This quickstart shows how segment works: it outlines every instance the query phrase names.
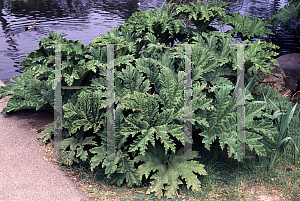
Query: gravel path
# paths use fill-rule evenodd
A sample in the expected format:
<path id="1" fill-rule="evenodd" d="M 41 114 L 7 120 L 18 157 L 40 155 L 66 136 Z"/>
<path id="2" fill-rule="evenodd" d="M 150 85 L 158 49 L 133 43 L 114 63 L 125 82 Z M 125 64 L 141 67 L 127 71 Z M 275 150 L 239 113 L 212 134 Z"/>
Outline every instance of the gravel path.
<path id="1" fill-rule="evenodd" d="M 36 138 L 37 134 L 32 128 L 32 127 L 24 117 L 30 115 L 30 120 L 39 127 L 41 127 L 50 122 L 53 122 L 53 116 L 44 111 L 40 111 L 36 112 L 27 110 L 10 114 L 0 115 L 0 201 L 26 200 L 47 201 L 87 201 L 91 199 L 84 195 L 70 178 L 66 176 L 66 173 L 60 170 L 59 166 L 47 161 L 43 157 L 43 146 L 39 146 L 39 142 Z M 8 98 L 0 99 L 0 112 L 6 106 Z M 0 80 L 0 86 L 4 85 Z"/>

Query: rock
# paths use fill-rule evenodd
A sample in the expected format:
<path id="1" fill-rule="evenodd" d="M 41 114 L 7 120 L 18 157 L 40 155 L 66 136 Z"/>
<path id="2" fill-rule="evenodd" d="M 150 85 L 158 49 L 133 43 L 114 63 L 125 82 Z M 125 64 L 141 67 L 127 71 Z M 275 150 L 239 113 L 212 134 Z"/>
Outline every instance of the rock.
<path id="1" fill-rule="evenodd" d="M 278 62 L 281 69 L 285 72 L 286 76 L 286 85 L 285 87 L 291 90 L 293 94 L 289 97 L 298 98 L 292 102 L 296 103 L 296 102 L 300 103 L 300 53 L 290 53 L 292 54 L 288 54 L 280 56 L 277 58 L 276 59 Z M 296 86 L 295 88 L 295 85 L 298 85 L 298 87 Z M 294 91 L 291 89 L 295 89 Z"/>
<path id="2" fill-rule="evenodd" d="M 289 98 L 293 97 L 294 98 L 298 98 L 297 100 L 293 100 L 294 103 L 299 102 L 300 98 L 295 94 L 297 91 L 298 84 L 294 77 L 296 78 L 298 77 L 294 75 L 293 77 L 290 76 L 291 74 L 290 68 L 286 68 L 285 67 L 286 71 L 281 68 L 280 66 L 274 65 L 270 63 L 273 68 L 266 76 L 262 71 L 258 70 L 258 74 L 262 76 L 264 78 L 263 79 L 258 86 L 263 87 L 267 85 L 271 86 L 272 89 L 275 89 L 279 91 L 282 95 L 283 96 Z M 286 75 L 286 72 L 290 73 L 288 74 L 290 75 Z M 280 64 L 284 65 L 283 63 Z M 292 70 L 295 71 L 295 69 Z M 300 71 L 299 74 L 300 76 Z"/>
<path id="3" fill-rule="evenodd" d="M 260 70 L 258 70 L 258 74 L 263 77 L 263 79 L 260 83 L 259 86 L 261 87 L 265 87 L 266 85 L 270 85 L 272 88 L 273 89 L 279 90 L 280 94 L 287 93 L 285 89 L 285 82 L 286 76 L 284 72 L 279 66 L 271 64 L 272 68 L 273 67 L 272 71 L 271 69 L 269 74 L 268 72 L 267 75 Z M 289 95 L 291 95 L 290 93 Z"/>
<path id="4" fill-rule="evenodd" d="M 295 93 L 294 94 L 292 97 L 292 98 L 296 98 L 297 99 L 293 100 L 294 103 L 298 102 L 300 105 L 300 90 Z"/>
<path id="5" fill-rule="evenodd" d="M 278 62 L 281 69 L 283 69 L 288 79 L 290 77 L 294 79 L 299 85 L 300 81 L 300 53 L 290 53 L 292 54 L 288 54 L 280 56 L 277 58 L 276 59 Z"/>
<path id="6" fill-rule="evenodd" d="M 294 96 L 296 92 L 299 85 L 298 85 L 296 80 L 295 80 L 291 77 L 287 76 L 285 83 L 285 88 L 291 92 L 288 93 L 288 97 L 290 97 Z"/>

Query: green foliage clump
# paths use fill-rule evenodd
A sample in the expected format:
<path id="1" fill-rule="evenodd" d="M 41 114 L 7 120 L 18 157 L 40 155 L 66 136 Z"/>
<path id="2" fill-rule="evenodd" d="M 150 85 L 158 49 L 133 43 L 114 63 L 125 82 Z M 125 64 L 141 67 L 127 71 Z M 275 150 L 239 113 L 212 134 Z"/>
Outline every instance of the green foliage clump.
<path id="1" fill-rule="evenodd" d="M 267 19 L 270 24 L 272 24 L 271 28 L 273 32 L 274 31 L 276 30 L 279 24 L 280 23 L 281 23 L 281 27 L 287 30 L 291 31 L 289 26 L 291 25 L 291 19 L 295 20 L 296 22 L 299 21 L 300 17 L 300 1 L 298 0 L 291 0 L 291 1 L 277 12 L 273 13 L 271 17 L 268 19 Z"/>
<path id="2" fill-rule="evenodd" d="M 148 193 L 155 192 L 156 196 L 172 198 L 177 194 L 177 191 L 184 178 L 188 187 L 195 191 L 200 191 L 200 182 L 195 175 L 207 175 L 203 165 L 187 157 L 179 158 L 174 156 L 182 156 L 184 143 L 193 143 L 192 138 L 184 133 L 185 103 L 185 88 L 186 64 L 191 62 L 191 77 L 193 82 L 192 111 L 191 123 L 198 136 L 202 136 L 205 148 L 209 150 L 212 142 L 218 138 L 222 149 L 228 145 L 228 155 L 234 155 L 239 162 L 243 159 L 236 151 L 236 90 L 232 91 L 228 86 L 234 86 L 236 80 L 230 80 L 226 76 L 235 74 L 237 63 L 237 46 L 230 45 L 232 41 L 237 42 L 231 34 L 237 33 L 243 40 L 242 44 L 249 44 L 245 49 L 245 79 L 247 86 L 245 93 L 245 143 L 260 156 L 266 156 L 266 142 L 274 142 L 274 137 L 277 131 L 272 122 L 272 117 L 266 110 L 266 104 L 253 104 L 253 94 L 261 91 L 253 81 L 258 69 L 268 73 L 271 67 L 268 62 L 278 63 L 272 57 L 277 55 L 272 50 L 279 48 L 273 44 L 257 40 L 250 42 L 252 38 L 270 33 L 265 27 L 269 25 L 261 20 L 235 14 L 227 16 L 223 3 L 199 2 L 186 6 L 176 6 L 176 12 L 169 14 L 173 4 L 150 11 L 134 13 L 123 25 L 111 29 L 107 35 L 101 35 L 85 48 L 79 41 L 67 40 L 60 35 L 49 31 L 49 37 L 41 39 L 37 51 L 29 54 L 26 60 L 22 62 L 24 72 L 21 76 L 8 81 L 16 82 L 15 86 L 0 87 L 0 98 L 9 95 L 14 95 L 9 101 L 8 107 L 3 110 L 1 114 L 26 108 L 53 110 L 54 84 L 58 81 L 54 79 L 55 44 L 62 43 L 62 86 L 86 86 L 105 86 L 107 78 L 108 44 L 123 44 L 114 46 L 116 57 L 114 61 L 115 89 L 115 120 L 111 123 L 106 116 L 106 89 L 63 90 L 63 121 L 62 162 L 67 165 L 89 160 L 92 172 L 101 164 L 111 183 L 119 186 L 125 181 L 129 187 L 141 185 L 143 176 L 152 180 Z M 106 125 L 114 124 L 115 138 L 115 153 L 108 155 L 108 139 Z M 235 28 L 227 33 L 220 33 L 208 25 L 217 18 L 224 24 L 231 25 Z M 186 15 L 197 28 L 188 28 L 182 21 L 174 19 L 181 14 Z M 39 138 L 44 142 L 50 139 L 54 127 L 52 123 Z M 191 47 L 191 60 L 183 54 Z M 194 150 L 191 155 L 196 156 Z"/>
<path id="3" fill-rule="evenodd" d="M 252 19 L 249 13 L 247 16 L 243 15 L 241 15 L 238 13 L 233 13 L 233 14 L 229 16 L 225 16 L 221 19 L 221 23 L 219 24 L 224 24 L 232 26 L 233 28 L 226 33 L 231 34 L 235 33 L 239 35 L 243 41 L 247 39 L 254 38 L 260 36 L 266 36 L 266 34 L 272 34 L 274 35 L 271 30 L 267 29 L 267 26 L 272 26 L 267 21 L 259 20 L 256 16 Z"/>

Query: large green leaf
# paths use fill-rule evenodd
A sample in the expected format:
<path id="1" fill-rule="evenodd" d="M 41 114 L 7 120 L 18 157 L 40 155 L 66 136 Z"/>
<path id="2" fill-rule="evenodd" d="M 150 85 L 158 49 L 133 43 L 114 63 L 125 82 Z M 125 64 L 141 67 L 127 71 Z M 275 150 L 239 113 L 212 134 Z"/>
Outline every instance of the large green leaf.
<path id="1" fill-rule="evenodd" d="M 183 149 L 179 150 L 176 154 L 178 156 L 182 156 L 176 158 L 174 152 L 169 156 L 163 152 L 163 148 L 159 146 L 154 147 L 150 146 L 145 156 L 140 155 L 135 158 L 134 161 L 137 162 L 141 161 L 144 162 L 138 169 L 139 178 L 141 181 L 144 174 L 146 179 L 150 176 L 151 172 L 153 173 L 151 177 L 151 185 L 146 194 L 150 194 L 151 192 L 155 192 L 155 194 L 159 199 L 165 195 L 169 198 L 174 198 L 179 188 L 179 184 L 183 184 L 180 178 L 185 180 L 189 189 L 190 187 L 194 191 L 200 191 L 200 185 L 201 183 L 198 179 L 196 173 L 200 175 L 207 175 L 203 165 L 195 161 L 187 161 L 190 159 L 183 157 Z M 193 156 L 197 156 L 197 152 L 193 151 Z M 162 193 L 164 189 L 165 193 Z"/>
<path id="2" fill-rule="evenodd" d="M 249 13 L 247 16 L 239 14 L 240 13 L 232 13 L 234 14 L 228 16 L 224 16 L 219 19 L 220 23 L 221 24 L 225 25 L 229 25 L 233 27 L 234 28 L 225 32 L 231 35 L 234 34 L 238 34 L 239 37 L 243 40 L 255 38 L 259 36 L 265 36 L 266 38 L 266 34 L 272 34 L 274 35 L 271 30 L 267 29 L 268 26 L 272 26 L 268 22 L 257 18 L 258 17 L 251 18 Z"/>

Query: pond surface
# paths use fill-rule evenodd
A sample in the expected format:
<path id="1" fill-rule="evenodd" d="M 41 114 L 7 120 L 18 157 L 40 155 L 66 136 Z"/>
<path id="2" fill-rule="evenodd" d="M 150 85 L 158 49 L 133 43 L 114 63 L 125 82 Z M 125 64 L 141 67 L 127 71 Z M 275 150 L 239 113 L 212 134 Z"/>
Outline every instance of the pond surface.
<path id="1" fill-rule="evenodd" d="M 21 73 L 19 64 L 26 58 L 23 56 L 37 49 L 38 45 L 37 40 L 48 36 L 46 29 L 57 33 L 62 32 L 68 40 L 81 40 L 84 45 L 88 45 L 93 40 L 100 34 L 106 34 L 113 27 L 123 24 L 134 12 L 145 11 L 149 9 L 153 9 L 167 3 L 163 0 L 133 0 L 129 1 L 105 0 L 64 0 L 60 1 L 54 0 L 50 1 L 44 0 L 28 0 L 24 1 L 20 0 L 0 0 L 0 21 L 1 25 L 0 34 L 0 80 L 4 82 L 7 79 L 11 79 L 12 76 L 21 75 Z M 273 12 L 277 11 L 289 2 L 286 0 L 277 1 L 273 0 L 266 1 L 248 0 L 239 2 L 235 1 L 226 1 L 231 4 L 227 8 L 230 13 L 239 12 L 246 15 L 249 13 L 262 19 L 270 17 Z M 295 52 L 300 52 L 300 44 L 299 35 L 293 34 L 288 35 L 282 31 L 280 34 L 265 39 L 282 47 L 279 53 L 284 54 Z M 25 31 L 26 27 L 33 24 L 36 21 L 36 29 Z M 226 31 L 229 27 L 226 28 L 219 31 Z M 13 83 L 6 82 L 5 84 L 9 84 L 13 85 Z"/>

